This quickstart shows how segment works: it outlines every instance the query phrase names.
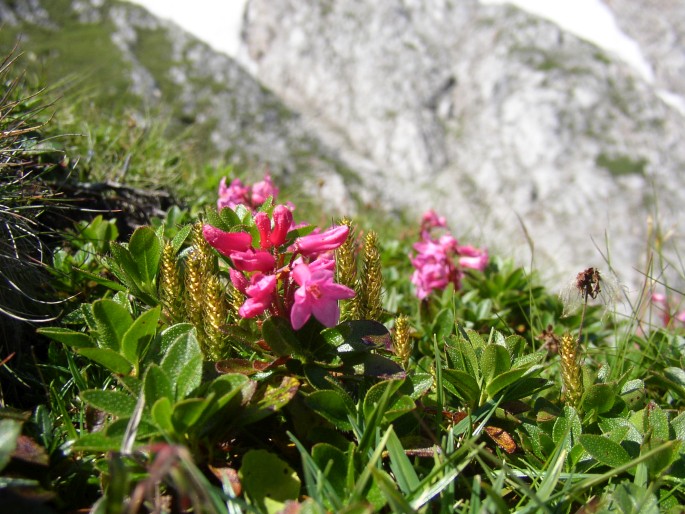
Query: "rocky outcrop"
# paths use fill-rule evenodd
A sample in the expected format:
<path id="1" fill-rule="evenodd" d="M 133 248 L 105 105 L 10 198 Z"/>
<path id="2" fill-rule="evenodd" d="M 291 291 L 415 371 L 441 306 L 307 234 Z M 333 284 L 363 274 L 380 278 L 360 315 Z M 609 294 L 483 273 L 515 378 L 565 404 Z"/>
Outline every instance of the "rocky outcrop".
<path id="1" fill-rule="evenodd" d="M 685 199 L 683 168 L 685 153 L 679 139 L 685 129 L 683 116 L 661 100 L 654 87 L 621 62 L 596 47 L 560 30 L 557 26 L 509 6 L 481 5 L 475 0 L 429 0 L 348 1 L 249 0 L 243 33 L 247 67 L 305 120 L 310 128 L 360 173 L 379 205 L 408 207 L 416 212 L 431 206 L 447 216 L 456 232 L 527 263 L 531 257 L 526 230 L 535 245 L 534 260 L 554 284 L 590 265 L 604 266 L 597 248 L 609 256 L 621 279 L 634 285 L 642 278 L 633 268 L 643 264 L 648 220 L 657 204 L 665 223 L 682 222 L 680 207 Z"/>

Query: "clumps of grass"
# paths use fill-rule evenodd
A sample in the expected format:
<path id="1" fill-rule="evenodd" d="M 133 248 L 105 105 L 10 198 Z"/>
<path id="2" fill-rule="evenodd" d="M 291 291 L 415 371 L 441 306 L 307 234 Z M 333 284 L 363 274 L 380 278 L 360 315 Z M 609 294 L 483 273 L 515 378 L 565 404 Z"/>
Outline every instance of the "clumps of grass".
<path id="1" fill-rule="evenodd" d="M 14 72 L 17 56 L 13 52 L 5 57 L 0 64 L 0 82 L 5 90 L 0 99 L 0 284 L 0 312 L 4 317 L 24 321 L 46 321 L 52 317 L 43 293 L 47 286 L 44 266 L 49 252 L 44 242 L 46 229 L 40 216 L 54 204 L 54 194 L 44 181 L 44 176 L 55 163 L 49 161 L 41 150 L 42 130 L 48 118 L 46 111 L 49 106 L 41 96 L 41 92 L 30 92 L 21 75 Z"/>

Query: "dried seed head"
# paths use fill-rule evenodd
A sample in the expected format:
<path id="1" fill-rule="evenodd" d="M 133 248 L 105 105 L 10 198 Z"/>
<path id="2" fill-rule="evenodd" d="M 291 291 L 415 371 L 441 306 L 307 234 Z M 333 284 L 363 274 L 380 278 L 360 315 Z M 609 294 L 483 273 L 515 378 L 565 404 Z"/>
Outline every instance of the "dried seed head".
<path id="1" fill-rule="evenodd" d="M 601 291 L 601 275 L 598 269 L 591 267 L 579 273 L 576 278 L 576 288 L 581 295 L 582 296 L 587 296 L 595 300 Z"/>

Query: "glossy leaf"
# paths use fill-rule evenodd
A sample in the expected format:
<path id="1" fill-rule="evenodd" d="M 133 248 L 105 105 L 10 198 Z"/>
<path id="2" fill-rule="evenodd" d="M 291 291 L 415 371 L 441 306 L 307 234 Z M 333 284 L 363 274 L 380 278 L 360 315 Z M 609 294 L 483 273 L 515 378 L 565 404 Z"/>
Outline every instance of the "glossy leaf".
<path id="1" fill-rule="evenodd" d="M 321 390 L 316 391 L 305 397 L 305 402 L 311 409 L 331 423 L 340 430 L 347 431 L 351 431 L 352 427 L 347 416 L 355 416 L 356 412 L 356 408 L 351 398 L 343 393 L 332 390 Z"/>
<path id="2" fill-rule="evenodd" d="M 251 501 L 264 509 L 264 502 L 266 498 L 279 502 L 298 499 L 301 485 L 300 479 L 292 468 L 285 462 L 275 455 L 264 450 L 250 450 L 243 457 L 239 475 L 246 494 Z"/>
<path id="3" fill-rule="evenodd" d="M 303 356 L 303 350 L 300 343 L 287 320 L 279 317 L 272 316 L 263 322 L 262 327 L 262 334 L 265 341 L 276 355 L 281 356 Z"/>
<path id="4" fill-rule="evenodd" d="M 12 419 L 0 419 L 0 471 L 6 467 L 10 460 L 12 454 L 15 450 L 18 439 L 21 434 L 22 423 Z"/>
<path id="5" fill-rule="evenodd" d="M 382 413 L 382 420 L 386 423 L 392 422 L 393 420 L 415 408 L 414 401 L 408 396 L 397 392 L 403 384 L 403 380 L 386 380 L 372 386 L 365 395 L 363 403 L 363 411 L 366 419 L 370 419 L 374 411 L 378 406 L 387 390 L 388 400 Z"/>

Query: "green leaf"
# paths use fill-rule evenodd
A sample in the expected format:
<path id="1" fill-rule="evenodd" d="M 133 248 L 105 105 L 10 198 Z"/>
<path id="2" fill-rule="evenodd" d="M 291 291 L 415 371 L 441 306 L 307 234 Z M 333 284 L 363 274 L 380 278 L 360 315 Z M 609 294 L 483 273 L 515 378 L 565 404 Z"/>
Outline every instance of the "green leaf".
<path id="1" fill-rule="evenodd" d="M 127 309 L 115 301 L 107 299 L 102 299 L 94 302 L 92 306 L 97 329 L 97 339 L 99 347 L 110 349 L 116 352 L 120 352 L 123 336 L 132 324 L 133 320 Z"/>
<path id="2" fill-rule="evenodd" d="M 435 318 L 432 328 L 431 333 L 437 337 L 438 342 L 441 342 L 454 331 L 455 325 L 455 321 L 453 312 L 451 308 L 447 308 L 440 311 Z"/>
<path id="3" fill-rule="evenodd" d="M 102 433 L 97 432 L 86 434 L 79 438 L 72 447 L 73 451 L 98 452 L 119 451 L 121 446 L 122 439 L 120 438 L 109 437 Z"/>
<path id="4" fill-rule="evenodd" d="M 262 334 L 265 341 L 276 355 L 281 356 L 303 356 L 304 352 L 298 339 L 291 327 L 288 321 L 283 318 L 272 316 L 263 322 L 262 327 Z"/>
<path id="5" fill-rule="evenodd" d="M 128 245 L 128 249 L 137 266 L 138 274 L 142 283 L 148 286 L 152 285 L 158 271 L 159 263 L 162 253 L 162 245 L 155 231 L 151 227 L 145 226 L 136 229 L 131 237 Z"/>
<path id="6" fill-rule="evenodd" d="M 172 421 L 173 407 L 169 397 L 162 397 L 157 400 L 152 407 L 151 414 L 154 421 L 161 431 L 170 434 L 174 434 L 174 427 Z"/>
<path id="7" fill-rule="evenodd" d="M 385 423 L 389 423 L 400 416 L 414 409 L 415 405 L 413 400 L 405 395 L 397 394 L 398 390 L 403 384 L 404 380 L 386 380 L 376 384 L 369 389 L 364 398 L 363 405 L 363 409 L 364 415 L 367 420 L 371 418 L 374 410 L 377 409 L 387 391 L 388 399 L 384 409 L 379 418 Z"/>
<path id="8" fill-rule="evenodd" d="M 193 227 L 190 223 L 181 227 L 171 241 L 171 243 L 174 253 L 178 253 L 191 231 Z"/>
<path id="9" fill-rule="evenodd" d="M 180 401 L 173 405 L 173 410 L 171 418 L 172 423 L 176 432 L 183 434 L 191 430 L 196 425 L 203 415 L 205 411 L 209 409 L 214 398 L 212 394 L 205 398 L 188 398 Z"/>
<path id="10" fill-rule="evenodd" d="M 124 334 L 122 339 L 121 348 L 121 352 L 129 361 L 137 366 L 140 360 L 146 346 L 155 334 L 161 311 L 161 305 L 150 309 L 137 318 Z"/>
<path id="11" fill-rule="evenodd" d="M 594 434 L 580 434 L 579 441 L 587 453 L 600 463 L 612 467 L 618 467 L 627 463 L 631 460 L 626 450 L 619 444 L 603 436 Z"/>
<path id="12" fill-rule="evenodd" d="M 240 420 L 241 424 L 248 424 L 259 420 L 284 407 L 296 394 L 301 383 L 293 376 L 282 376 L 278 384 L 264 383 L 255 396 L 257 400 L 253 397 L 250 407 L 246 410 Z"/>
<path id="13" fill-rule="evenodd" d="M 21 434 L 22 423 L 16 420 L 10 419 L 0 419 L 0 472 L 6 467 L 10 460 L 12 455 L 16 448 L 18 439 Z"/>
<path id="14" fill-rule="evenodd" d="M 297 499 L 300 492 L 301 482 L 294 470 L 285 462 L 275 455 L 264 450 L 250 450 L 243 457 L 239 475 L 241 482 L 250 501 L 264 509 L 266 498 L 279 502 Z"/>
<path id="15" fill-rule="evenodd" d="M 135 292 L 140 292 L 141 279 L 137 264 L 127 247 L 120 243 L 115 242 L 111 244 L 110 249 L 113 258 L 108 262 L 108 266 L 115 275 L 128 287 Z"/>
<path id="16" fill-rule="evenodd" d="M 68 329 L 60 327 L 45 327 L 37 329 L 37 333 L 45 336 L 53 340 L 74 348 L 89 347 L 94 347 L 95 345 L 90 336 L 82 332 L 78 332 Z"/>
<path id="17" fill-rule="evenodd" d="M 347 456 L 339 449 L 328 443 L 318 443 L 313 446 L 311 452 L 312 458 L 317 465 L 325 474 L 325 479 L 329 481 L 333 489 L 338 495 L 343 496 L 346 489 L 347 463 L 348 461 Z"/>
<path id="18" fill-rule="evenodd" d="M 186 335 L 195 329 L 191 323 L 178 323 L 167 328 L 161 332 L 159 340 L 159 348 L 155 350 L 155 354 L 158 354 L 159 361 L 166 354 L 173 343 L 177 338 L 183 335 Z"/>
<path id="19" fill-rule="evenodd" d="M 587 412 L 594 410 L 600 414 L 607 412 L 613 407 L 617 397 L 617 389 L 615 384 L 593 384 L 585 390 L 581 400 L 582 410 Z"/>
<path id="20" fill-rule="evenodd" d="M 616 486 L 611 497 L 612 502 L 608 507 L 614 507 L 615 512 L 642 514 L 659 514 L 661 511 L 658 504 L 657 498 L 647 489 L 628 481 L 624 481 Z"/>
<path id="21" fill-rule="evenodd" d="M 144 387 L 145 401 L 147 405 L 154 405 L 160 398 L 167 398 L 171 401 L 174 397 L 174 393 L 171 379 L 164 370 L 156 364 L 151 364 L 147 370 L 144 379 Z"/>
<path id="22" fill-rule="evenodd" d="M 200 385 L 202 374 L 202 356 L 198 341 L 193 332 L 189 332 L 183 334 L 176 338 L 169 348 L 161 363 L 161 367 L 172 381 L 172 387 L 175 393 L 175 398 L 179 400 L 185 398 L 189 393 Z"/>
<path id="23" fill-rule="evenodd" d="M 100 364 L 115 373 L 126 375 L 133 369 L 133 365 L 117 352 L 108 348 L 77 348 L 76 352 Z"/>
<path id="24" fill-rule="evenodd" d="M 625 383 L 621 390 L 620 395 L 630 410 L 635 410 L 644 406 L 644 402 L 646 395 L 646 391 L 644 381 L 640 379 L 634 379 L 636 380 L 631 380 Z"/>
<path id="25" fill-rule="evenodd" d="M 404 494 L 407 495 L 414 491 L 418 486 L 420 481 L 411 462 L 405 453 L 404 449 L 398 437 L 393 431 L 389 436 L 386 445 L 390 461 L 390 467 L 397 480 L 398 485 Z"/>
<path id="26" fill-rule="evenodd" d="M 685 398 L 685 370 L 675 367 L 668 367 L 664 369 L 663 375 L 672 390 L 682 398 Z"/>
<path id="27" fill-rule="evenodd" d="M 515 382 L 529 371 L 525 368 L 519 368 L 517 369 L 513 369 L 494 377 L 486 387 L 486 391 L 489 397 L 493 398 L 496 394 Z"/>
<path id="28" fill-rule="evenodd" d="M 444 369 L 442 372 L 444 378 L 456 391 L 458 397 L 468 404 L 474 404 L 478 402 L 480 395 L 480 387 L 474 378 L 469 374 L 463 371 L 459 370 Z"/>
<path id="29" fill-rule="evenodd" d="M 496 377 L 510 369 L 511 363 L 510 355 L 506 347 L 498 344 L 489 344 L 485 346 L 481 359 L 481 372 L 486 384 L 488 384 Z"/>
<path id="30" fill-rule="evenodd" d="M 129 417 L 132 415 L 136 405 L 136 399 L 123 391 L 109 390 L 88 390 L 82 392 L 81 396 L 84 401 L 95 408 L 119 417 Z"/>
<path id="31" fill-rule="evenodd" d="M 374 484 L 378 486 L 387 501 L 391 511 L 395 513 L 414 514 L 416 511 L 405 498 L 397 489 L 394 483 L 387 473 L 375 467 L 370 470 L 374 479 Z"/>
<path id="32" fill-rule="evenodd" d="M 670 439 L 669 434 L 669 426 L 667 414 L 656 403 L 651 402 L 646 409 L 645 426 L 645 434 L 651 432 L 652 438 L 656 438 L 662 441 L 667 441 Z"/>
<path id="33" fill-rule="evenodd" d="M 356 417 L 356 408 L 351 398 L 345 394 L 334 390 L 318 390 L 305 397 L 305 404 L 340 430 L 347 431 L 351 431 L 352 427 L 348 419 L 348 416 Z"/>

